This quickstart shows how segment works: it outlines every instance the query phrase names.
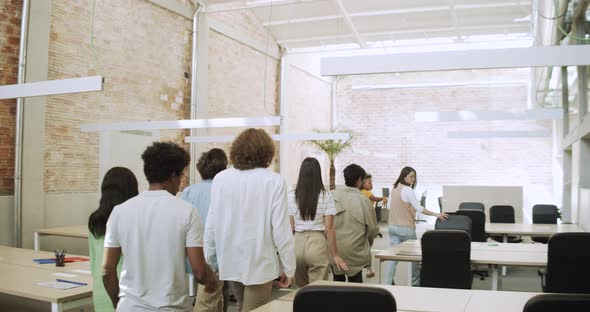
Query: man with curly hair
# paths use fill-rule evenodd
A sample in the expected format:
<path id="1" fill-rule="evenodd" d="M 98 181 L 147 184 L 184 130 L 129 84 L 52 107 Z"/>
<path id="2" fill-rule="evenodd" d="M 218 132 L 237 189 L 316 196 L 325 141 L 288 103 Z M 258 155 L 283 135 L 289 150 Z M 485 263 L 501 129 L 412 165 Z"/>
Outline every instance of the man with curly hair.
<path id="1" fill-rule="evenodd" d="M 204 260 L 202 225 L 198 212 L 190 204 L 175 196 L 179 189 L 183 172 L 190 160 L 188 153 L 173 142 L 157 142 L 147 148 L 142 155 L 144 163 L 144 172 L 149 183 L 149 190 L 142 193 L 114 208 L 108 220 L 104 243 L 103 279 L 104 285 L 117 311 L 191 311 L 192 307 L 188 295 L 188 285 L 185 270 L 185 257 L 188 257 L 194 276 L 199 283 L 205 285 L 207 291 L 212 292 L 218 288 L 218 279 Z M 116 267 L 122 253 L 125 257 L 121 271 L 121 280 L 117 279 Z"/>
<path id="2" fill-rule="evenodd" d="M 240 134 L 231 145 L 230 160 L 234 166 L 217 174 L 213 180 L 211 192 L 211 203 L 205 228 L 205 253 L 209 264 L 217 257 L 220 280 L 230 281 L 238 302 L 239 311 L 250 311 L 271 300 L 273 280 L 280 276 L 279 287 L 290 287 L 295 273 L 295 261 L 294 242 L 288 215 L 287 189 L 285 181 L 279 174 L 267 169 L 271 164 L 275 151 L 275 144 L 267 133 L 261 129 L 247 129 Z"/>

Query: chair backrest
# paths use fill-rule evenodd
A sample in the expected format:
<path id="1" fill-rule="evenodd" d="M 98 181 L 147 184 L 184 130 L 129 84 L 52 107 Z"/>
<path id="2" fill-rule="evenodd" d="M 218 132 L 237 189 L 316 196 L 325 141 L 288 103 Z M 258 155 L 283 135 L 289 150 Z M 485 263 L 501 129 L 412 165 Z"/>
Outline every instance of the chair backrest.
<path id="1" fill-rule="evenodd" d="M 390 192 L 389 188 L 382 188 L 382 196 L 385 197 L 389 197 L 390 193 L 388 192 Z"/>
<path id="2" fill-rule="evenodd" d="M 442 202 L 443 198 L 441 195 L 439 198 L 438 196 L 439 211 L 440 212 L 442 212 L 443 206 Z"/>
<path id="3" fill-rule="evenodd" d="M 470 259 L 471 241 L 470 237 L 465 231 L 457 230 L 437 230 L 425 232 L 421 239 L 422 258 L 421 277 L 421 287 L 428 287 L 470 289 L 472 284 L 472 276 Z"/>
<path id="4" fill-rule="evenodd" d="M 452 213 L 449 213 L 446 221 L 442 221 L 439 219 L 436 220 L 435 226 L 435 230 L 461 230 L 466 232 L 471 236 L 472 226 L 472 221 L 469 217 Z"/>
<path id="5" fill-rule="evenodd" d="M 562 293 L 590 293 L 590 268 L 588 265 L 590 262 L 590 233 L 557 233 L 550 237 L 548 243 L 548 258 L 545 279 L 545 292 Z"/>
<path id="6" fill-rule="evenodd" d="M 423 193 L 422 193 L 420 201 L 420 205 L 425 208 L 426 206 L 426 192 L 425 192 Z"/>
<path id="7" fill-rule="evenodd" d="M 485 211 L 484 205 L 483 203 L 475 202 L 461 202 L 459 206 L 459 210 L 469 209 L 470 210 L 476 210 Z"/>
<path id="8" fill-rule="evenodd" d="M 530 298 L 525 305 L 523 312 L 552 312 L 556 311 L 579 312 L 585 312 L 590 311 L 590 295 L 586 294 L 542 294 Z"/>
<path id="9" fill-rule="evenodd" d="M 532 210 L 533 218 L 533 223 L 538 224 L 556 224 L 559 216 L 559 212 L 558 211 L 557 206 L 553 205 L 538 204 L 533 206 Z"/>
<path id="10" fill-rule="evenodd" d="M 491 207 L 490 208 L 490 222 L 493 223 L 515 223 L 515 214 L 514 209 L 512 206 L 506 205 L 496 205 Z"/>
<path id="11" fill-rule="evenodd" d="M 396 302 L 391 292 L 382 288 L 358 286 L 333 286 L 309 285 L 300 289 L 294 298 L 293 307 L 293 312 L 314 312 L 337 311 L 377 311 L 382 312 L 397 311 Z"/>
<path id="12" fill-rule="evenodd" d="M 457 210 L 454 214 L 458 216 L 465 216 L 470 218 L 472 222 L 471 229 L 471 233 L 470 233 L 472 241 L 477 242 L 483 242 L 487 241 L 485 229 L 485 212 L 476 210 L 471 210 L 465 209 L 467 210 Z"/>

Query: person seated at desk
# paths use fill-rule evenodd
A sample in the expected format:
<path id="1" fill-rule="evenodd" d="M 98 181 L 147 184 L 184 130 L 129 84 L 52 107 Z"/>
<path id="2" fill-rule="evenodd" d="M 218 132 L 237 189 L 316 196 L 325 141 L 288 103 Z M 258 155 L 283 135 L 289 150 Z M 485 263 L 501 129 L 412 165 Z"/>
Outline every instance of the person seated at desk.
<path id="1" fill-rule="evenodd" d="M 121 167 L 113 167 L 104 176 L 101 186 L 101 196 L 98 209 L 93 212 L 90 216 L 88 222 L 89 235 L 88 236 L 90 261 L 93 280 L 93 301 L 94 311 L 99 312 L 107 312 L 114 311 L 113 305 L 104 287 L 102 280 L 102 267 L 104 244 L 104 238 L 107 222 L 111 214 L 114 207 L 125 202 L 129 199 L 138 195 L 138 183 L 136 178 L 132 171 L 127 168 Z M 121 272 L 122 257 L 117 265 L 117 274 Z"/>
<path id="2" fill-rule="evenodd" d="M 389 209 L 390 209 L 388 221 L 389 225 L 390 246 L 394 246 L 411 239 L 417 239 L 415 221 L 415 215 L 417 211 L 427 215 L 435 216 L 444 221 L 448 217 L 446 213 L 436 213 L 428 210 L 421 206 L 413 190 L 417 183 L 417 175 L 415 170 L 411 167 L 407 166 L 402 169 L 398 178 L 394 184 L 390 194 Z M 397 261 L 386 261 L 386 267 L 384 283 L 388 285 L 394 284 L 394 278 Z M 419 273 L 416 262 L 412 262 L 412 285 L 418 286 L 420 281 Z"/>
<path id="3" fill-rule="evenodd" d="M 189 312 L 193 309 L 188 294 L 188 282 L 185 271 L 185 258 L 188 257 L 194 276 L 198 283 L 205 285 L 207 292 L 214 292 L 218 287 L 219 283 L 216 275 L 205 262 L 203 250 L 203 230 L 198 211 L 185 201 L 175 196 L 179 189 L 184 170 L 190 161 L 188 153 L 173 142 L 155 142 L 141 155 L 144 162 L 144 172 L 149 183 L 149 190 L 143 192 L 137 196 L 114 208 L 107 224 L 103 265 L 103 282 L 114 306 L 119 311 L 147 311 L 160 310 Z M 122 267 L 120 282 L 116 274 L 116 266 L 123 253 L 125 257 Z"/>

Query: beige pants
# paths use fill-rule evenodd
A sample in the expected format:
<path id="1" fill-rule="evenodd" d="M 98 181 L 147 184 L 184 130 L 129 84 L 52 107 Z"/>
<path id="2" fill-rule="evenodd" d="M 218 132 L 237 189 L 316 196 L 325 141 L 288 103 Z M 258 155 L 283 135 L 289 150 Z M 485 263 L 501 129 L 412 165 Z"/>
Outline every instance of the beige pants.
<path id="1" fill-rule="evenodd" d="M 193 312 L 222 312 L 224 303 L 222 294 L 223 286 L 223 281 L 220 281 L 220 285 L 213 293 L 209 293 L 205 292 L 205 286 L 197 284 L 197 289 L 196 300 Z"/>
<path id="2" fill-rule="evenodd" d="M 296 232 L 295 237 L 296 270 L 294 278 L 296 283 L 299 287 L 303 287 L 310 283 L 319 280 L 327 280 L 329 272 L 329 264 L 330 264 L 327 240 L 323 232 L 315 231 L 310 232 Z"/>
<path id="3" fill-rule="evenodd" d="M 235 296 L 237 300 L 237 307 L 239 312 L 248 312 L 257 308 L 267 303 L 271 300 L 272 289 L 273 281 L 270 281 L 264 284 L 256 285 L 245 285 L 241 283 L 233 281 L 229 283 L 233 290 Z"/>

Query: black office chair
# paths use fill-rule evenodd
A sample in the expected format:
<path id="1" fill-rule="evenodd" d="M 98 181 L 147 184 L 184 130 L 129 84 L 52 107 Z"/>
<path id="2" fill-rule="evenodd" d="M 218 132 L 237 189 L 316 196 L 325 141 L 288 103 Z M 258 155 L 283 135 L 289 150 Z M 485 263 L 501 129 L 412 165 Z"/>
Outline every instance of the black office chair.
<path id="1" fill-rule="evenodd" d="M 396 303 L 395 299 L 391 293 L 383 288 L 356 286 L 332 286 L 310 285 L 300 289 L 294 298 L 293 307 L 293 312 L 314 312 L 337 311 L 348 311 L 352 312 L 363 311 L 370 311 L 393 312 L 397 311 Z"/>
<path id="2" fill-rule="evenodd" d="M 471 235 L 471 240 L 474 242 L 486 242 L 488 237 L 485 231 L 485 212 L 477 210 L 463 209 L 465 210 L 457 210 L 454 214 L 468 217 L 472 220 Z M 488 270 L 478 270 L 473 270 L 473 274 L 479 276 L 481 281 L 486 279 L 484 278 L 489 276 Z"/>
<path id="3" fill-rule="evenodd" d="M 590 311 L 590 295 L 584 294 L 542 294 L 533 297 L 528 300 L 524 307 L 523 312 L 553 312 L 557 311 L 578 312 L 586 312 Z"/>
<path id="4" fill-rule="evenodd" d="M 485 212 L 485 208 L 483 203 L 475 202 L 461 202 L 459 206 L 459 210 L 466 210 L 464 209 L 473 210 L 478 210 L 484 212 Z"/>
<path id="5" fill-rule="evenodd" d="M 461 230 L 437 230 L 425 232 L 421 239 L 422 258 L 421 277 L 421 287 L 428 287 L 466 289 L 470 289 L 472 284 L 472 277 L 470 257 L 471 241 L 469 234 Z"/>
<path id="6" fill-rule="evenodd" d="M 515 223 L 515 216 L 514 207 L 507 205 L 495 205 L 490 208 L 490 223 Z M 508 243 L 521 243 L 522 239 L 518 237 L 512 236 L 508 236 Z M 503 236 L 491 236 L 491 238 L 499 242 L 503 242 Z"/>
<path id="7" fill-rule="evenodd" d="M 587 266 L 590 262 L 590 233 L 557 233 L 550 237 L 548 243 L 548 259 L 545 274 L 542 278 L 543 292 L 562 293 L 585 293 L 590 294 L 590 267 Z"/>
<path id="8" fill-rule="evenodd" d="M 425 208 L 426 206 L 426 192 L 424 192 L 421 197 L 420 201 L 420 205 Z M 422 219 L 419 218 L 419 212 L 416 212 L 416 216 L 415 223 L 426 222 L 426 220 Z"/>
<path id="9" fill-rule="evenodd" d="M 468 216 L 458 215 L 454 213 L 449 213 L 446 221 L 442 221 L 437 218 L 435 225 L 435 230 L 462 230 L 466 232 L 471 236 L 472 226 L 472 221 Z"/>
<path id="10" fill-rule="evenodd" d="M 559 212 L 556 205 L 552 205 L 538 204 L 533 206 L 532 210 L 533 218 L 533 224 L 557 224 L 557 220 L 559 217 Z M 533 241 L 544 243 L 548 243 L 548 237 L 531 237 Z"/>
<path id="11" fill-rule="evenodd" d="M 441 195 L 439 198 L 438 196 L 439 212 L 443 213 L 442 212 L 443 206 L 442 200 L 443 202 L 443 198 Z"/>

